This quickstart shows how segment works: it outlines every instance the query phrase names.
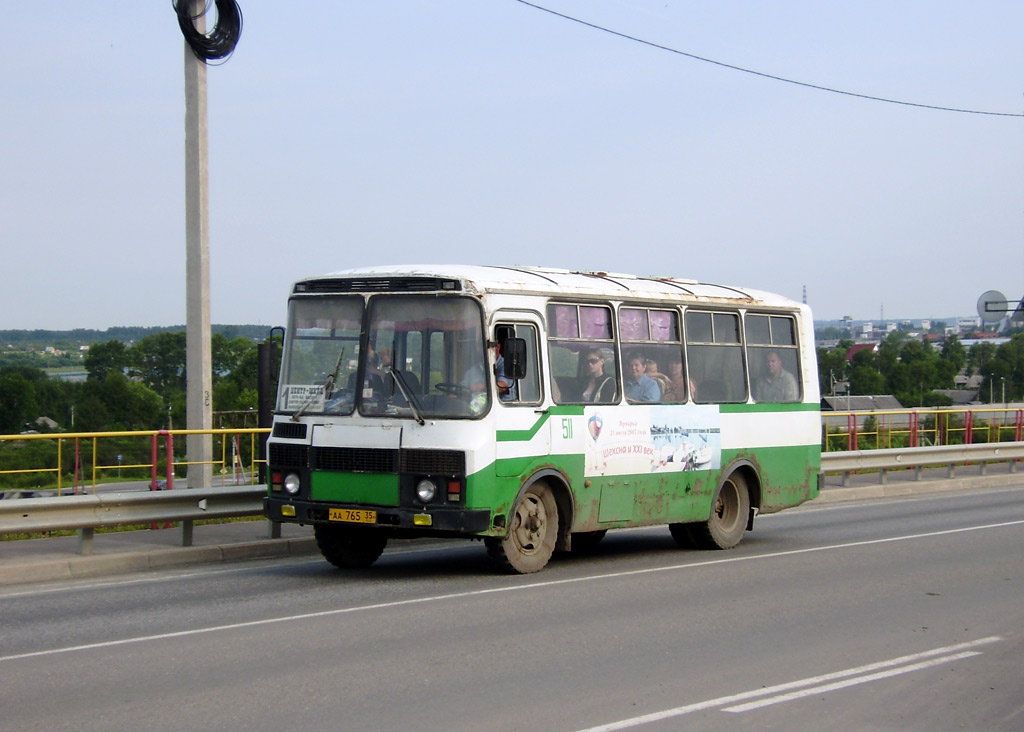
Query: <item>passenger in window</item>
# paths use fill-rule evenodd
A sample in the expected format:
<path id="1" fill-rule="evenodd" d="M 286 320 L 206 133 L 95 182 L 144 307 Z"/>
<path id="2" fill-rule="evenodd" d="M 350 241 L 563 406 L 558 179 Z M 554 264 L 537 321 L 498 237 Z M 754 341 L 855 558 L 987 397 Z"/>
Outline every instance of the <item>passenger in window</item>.
<path id="1" fill-rule="evenodd" d="M 669 391 L 671 387 L 670 381 L 667 375 L 660 372 L 657 361 L 652 358 L 645 359 L 645 374 L 657 382 L 661 396 L 661 401 L 670 401 L 666 395 Z"/>
<path id="2" fill-rule="evenodd" d="M 773 349 L 768 351 L 766 355 L 765 370 L 755 383 L 753 390 L 755 400 L 759 402 L 793 402 L 798 400 L 799 392 L 795 377 L 783 368 L 782 361 L 777 351 Z"/>
<path id="3" fill-rule="evenodd" d="M 615 387 L 614 378 L 604 373 L 605 357 L 599 349 L 593 348 L 584 350 L 580 355 L 581 387 L 579 397 L 581 401 L 595 403 L 612 401 L 615 396 Z"/>
<path id="4" fill-rule="evenodd" d="M 668 384 L 662 393 L 662 402 L 671 403 L 676 403 L 685 401 L 687 394 L 687 381 L 683 371 L 682 358 L 680 353 L 676 351 L 670 354 L 667 360 L 667 370 Z M 691 399 L 695 397 L 696 387 L 691 379 L 688 386 Z"/>
<path id="5" fill-rule="evenodd" d="M 661 390 L 656 381 L 646 374 L 646 368 L 645 359 L 638 353 L 627 355 L 626 362 L 625 395 L 628 402 L 635 403 L 655 403 L 661 400 Z"/>
<path id="6" fill-rule="evenodd" d="M 499 398 L 502 402 L 516 401 L 517 397 L 517 386 L 515 380 L 505 375 L 505 364 L 502 352 L 502 346 L 500 342 L 496 347 L 496 361 L 494 369 L 496 378 L 496 383 L 498 388 Z"/>

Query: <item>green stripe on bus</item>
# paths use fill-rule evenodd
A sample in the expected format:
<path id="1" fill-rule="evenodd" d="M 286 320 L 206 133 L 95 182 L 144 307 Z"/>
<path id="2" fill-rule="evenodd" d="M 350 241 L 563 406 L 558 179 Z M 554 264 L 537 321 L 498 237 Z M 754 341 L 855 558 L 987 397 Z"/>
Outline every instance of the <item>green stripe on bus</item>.
<path id="1" fill-rule="evenodd" d="M 775 413 L 798 412 L 820 412 L 820 404 L 816 403 L 732 403 L 719 405 L 720 412 L 724 414 Z"/>
<path id="2" fill-rule="evenodd" d="M 552 407 L 540 415 L 534 424 L 528 430 L 496 430 L 496 438 L 497 442 L 529 442 L 538 433 L 541 428 L 552 416 L 565 415 L 583 415 L 583 407 L 578 405 Z"/>

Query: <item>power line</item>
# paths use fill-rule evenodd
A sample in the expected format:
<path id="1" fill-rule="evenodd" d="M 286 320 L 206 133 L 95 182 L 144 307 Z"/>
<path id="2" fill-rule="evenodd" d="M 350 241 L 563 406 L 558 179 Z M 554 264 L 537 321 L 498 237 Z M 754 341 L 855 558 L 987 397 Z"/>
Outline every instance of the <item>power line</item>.
<path id="1" fill-rule="evenodd" d="M 787 78 L 707 58 L 659 44 L 602 26 L 523 0 L 514 0 L 521 4 L 566 20 L 627 40 L 698 61 L 776 81 L 821 91 L 873 101 L 939 111 L 991 116 L 1022 118 L 1024 114 L 965 109 L 926 104 L 904 101 L 847 91 Z"/>

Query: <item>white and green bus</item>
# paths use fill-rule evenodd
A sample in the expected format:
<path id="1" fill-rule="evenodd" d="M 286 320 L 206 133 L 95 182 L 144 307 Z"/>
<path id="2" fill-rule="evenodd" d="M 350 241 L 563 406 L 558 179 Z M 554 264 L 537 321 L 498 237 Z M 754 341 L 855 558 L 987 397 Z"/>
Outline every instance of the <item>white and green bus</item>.
<path id="1" fill-rule="evenodd" d="M 302 280 L 292 289 L 272 433 L 268 439 L 268 490 L 264 513 L 271 520 L 312 525 L 322 555 L 337 567 L 368 567 L 380 556 L 390 538 L 462 537 L 483 539 L 490 556 L 507 572 L 530 573 L 544 568 L 554 551 L 591 550 L 609 529 L 666 524 L 679 545 L 726 549 L 736 546 L 758 513 L 770 513 L 814 499 L 820 488 L 820 412 L 812 319 L 808 307 L 769 293 L 671 278 L 533 268 L 454 265 L 359 268 Z"/>

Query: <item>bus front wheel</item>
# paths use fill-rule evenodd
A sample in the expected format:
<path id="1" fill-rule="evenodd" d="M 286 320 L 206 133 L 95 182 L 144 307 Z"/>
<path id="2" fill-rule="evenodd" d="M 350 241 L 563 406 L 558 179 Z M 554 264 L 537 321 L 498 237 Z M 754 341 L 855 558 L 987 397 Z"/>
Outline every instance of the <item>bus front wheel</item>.
<path id="1" fill-rule="evenodd" d="M 735 547 L 741 540 L 747 527 L 750 510 L 750 498 L 746 481 L 740 473 L 736 472 L 729 476 L 720 487 L 713 500 L 711 514 L 707 522 L 690 524 L 685 525 L 685 537 L 696 547 L 707 549 L 729 549 Z M 685 545 L 676 534 L 684 532 L 670 527 L 678 543 Z M 682 529 L 683 525 L 674 525 Z"/>
<path id="2" fill-rule="evenodd" d="M 354 568 L 368 568 L 382 555 L 387 543 L 387 536 L 381 532 L 352 526 L 316 524 L 313 529 L 318 548 L 325 559 L 336 567 L 349 569 Z"/>
<path id="3" fill-rule="evenodd" d="M 558 532 L 559 518 L 554 496 L 546 484 L 538 482 L 528 488 L 517 502 L 510 518 L 508 531 L 505 537 L 486 537 L 485 542 L 489 556 L 503 571 L 522 574 L 533 573 L 544 568 L 552 556 Z"/>

